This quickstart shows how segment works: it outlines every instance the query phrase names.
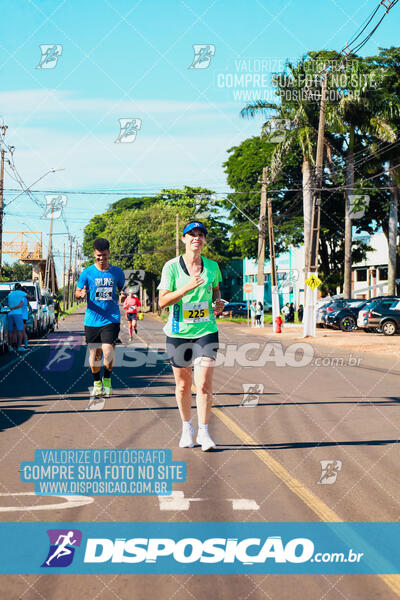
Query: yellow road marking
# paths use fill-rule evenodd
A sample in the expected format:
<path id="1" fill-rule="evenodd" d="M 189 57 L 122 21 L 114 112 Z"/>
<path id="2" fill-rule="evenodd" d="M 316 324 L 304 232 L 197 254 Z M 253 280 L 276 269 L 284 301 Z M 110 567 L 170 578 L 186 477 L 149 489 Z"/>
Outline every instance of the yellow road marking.
<path id="1" fill-rule="evenodd" d="M 256 455 L 287 487 L 303 500 L 303 502 L 317 514 L 322 520 L 332 522 L 340 522 L 343 520 L 312 492 L 297 479 L 294 477 L 276 460 L 264 449 L 260 448 L 250 448 Z M 247 445 L 251 446 L 260 444 L 244 431 L 237 423 L 218 408 L 213 408 L 212 411 L 239 439 Z"/>
<path id="2" fill-rule="evenodd" d="M 277 461 L 264 449 L 260 448 L 250 448 L 253 453 L 296 495 L 323 521 L 328 522 L 345 522 L 340 517 L 302 483 L 294 477 Z M 234 420 L 224 413 L 221 409 L 214 407 L 211 412 L 218 418 L 246 445 L 252 446 L 260 444 L 241 428 Z M 376 574 L 399 598 L 400 596 L 400 575 L 394 574 Z M 193 383 L 191 387 L 193 393 L 196 394 L 196 388 Z"/>
<path id="3" fill-rule="evenodd" d="M 292 475 L 264 449 L 260 448 L 251 448 L 252 451 L 269 469 L 323 521 L 332 522 L 343 522 L 343 520 L 311 491 Z M 248 434 L 232 419 L 228 416 L 219 408 L 213 408 L 212 411 L 245 445 L 261 445 Z M 394 575 L 379 574 L 378 576 L 396 595 L 400 597 L 400 575 Z"/>

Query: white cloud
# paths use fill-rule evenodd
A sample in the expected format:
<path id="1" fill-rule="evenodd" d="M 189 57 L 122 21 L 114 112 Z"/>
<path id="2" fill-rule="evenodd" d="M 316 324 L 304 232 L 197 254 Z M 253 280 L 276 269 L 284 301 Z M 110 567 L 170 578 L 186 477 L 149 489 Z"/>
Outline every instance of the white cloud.
<path id="1" fill-rule="evenodd" d="M 28 122 L 33 118 L 47 116 L 51 119 L 55 114 L 65 112 L 88 113 L 92 115 L 99 115 L 110 114 L 120 116 L 143 112 L 148 114 L 161 115 L 173 113 L 180 114 L 187 111 L 195 111 L 197 115 L 207 113 L 209 118 L 211 113 L 218 112 L 217 107 L 222 111 L 239 109 L 233 102 L 212 103 L 193 101 L 195 102 L 184 101 L 151 99 L 87 98 L 81 97 L 74 92 L 48 89 L 32 89 L 30 90 L 0 91 L 0 102 L 1 110 L 0 115 L 4 118 L 27 118 Z"/>

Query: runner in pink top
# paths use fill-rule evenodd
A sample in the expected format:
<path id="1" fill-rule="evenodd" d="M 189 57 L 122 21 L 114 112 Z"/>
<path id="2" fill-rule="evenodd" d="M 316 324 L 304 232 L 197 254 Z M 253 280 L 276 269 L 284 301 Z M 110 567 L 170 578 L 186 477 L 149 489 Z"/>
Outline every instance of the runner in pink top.
<path id="1" fill-rule="evenodd" d="M 133 327 L 137 335 L 137 321 L 138 317 L 137 312 L 138 307 L 141 307 L 141 303 L 136 294 L 131 291 L 129 291 L 128 295 L 125 301 L 124 300 L 123 308 L 126 313 L 126 318 L 129 323 L 129 341 L 132 341 L 133 337 Z"/>

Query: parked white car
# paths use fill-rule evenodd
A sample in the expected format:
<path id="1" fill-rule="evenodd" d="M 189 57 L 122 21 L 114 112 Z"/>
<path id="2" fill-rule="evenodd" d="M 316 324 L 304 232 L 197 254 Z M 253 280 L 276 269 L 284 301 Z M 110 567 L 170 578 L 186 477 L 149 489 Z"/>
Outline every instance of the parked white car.
<path id="1" fill-rule="evenodd" d="M 43 311 L 41 301 L 41 293 L 39 284 L 37 282 L 27 281 L 20 281 L 21 286 L 33 299 L 29 301 L 34 317 L 35 329 L 32 336 L 36 337 L 44 334 L 46 325 L 45 314 Z M 0 302 L 5 306 L 4 302 L 6 302 L 8 295 L 14 288 L 16 281 L 12 282 L 0 282 Z"/>
<path id="2" fill-rule="evenodd" d="M 54 330 L 55 324 L 55 319 L 54 302 L 53 297 L 49 289 L 41 289 L 41 304 L 44 315 L 45 331 Z"/>

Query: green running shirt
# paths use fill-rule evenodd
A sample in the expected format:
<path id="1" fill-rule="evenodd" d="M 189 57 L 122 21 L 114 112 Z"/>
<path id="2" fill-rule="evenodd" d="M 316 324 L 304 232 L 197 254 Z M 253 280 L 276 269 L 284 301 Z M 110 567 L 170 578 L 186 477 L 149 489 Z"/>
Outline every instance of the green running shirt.
<path id="1" fill-rule="evenodd" d="M 214 261 L 202 256 L 203 269 L 200 275 L 204 281 L 202 285 L 189 292 L 177 303 L 169 307 L 169 318 L 163 330 L 166 335 L 170 337 L 197 338 L 217 331 L 216 319 L 212 309 L 212 290 L 223 280 L 218 264 Z M 180 263 L 181 257 L 176 257 L 165 264 L 162 271 L 161 279 L 158 290 L 176 291 L 189 282 L 190 275 L 186 274 Z"/>

